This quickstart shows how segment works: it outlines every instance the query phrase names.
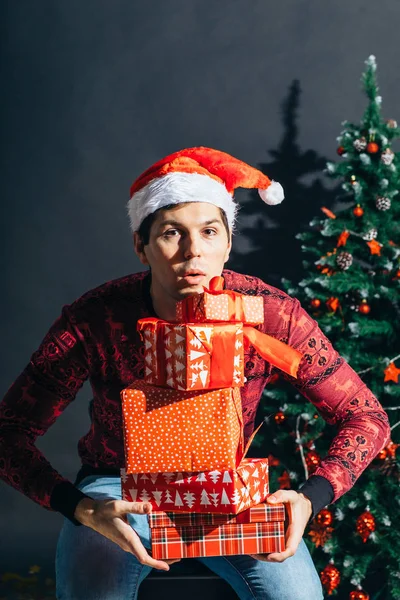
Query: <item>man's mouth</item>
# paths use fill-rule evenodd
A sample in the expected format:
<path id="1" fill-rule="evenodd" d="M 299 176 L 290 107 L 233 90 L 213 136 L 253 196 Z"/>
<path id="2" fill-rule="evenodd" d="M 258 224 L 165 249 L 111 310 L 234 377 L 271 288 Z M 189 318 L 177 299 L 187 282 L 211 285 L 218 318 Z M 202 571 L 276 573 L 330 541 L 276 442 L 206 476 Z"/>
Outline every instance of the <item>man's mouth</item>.
<path id="1" fill-rule="evenodd" d="M 190 284 L 195 285 L 201 283 L 205 276 L 206 276 L 204 272 L 201 270 L 195 269 L 192 269 L 185 271 L 182 276 L 182 278 Z"/>

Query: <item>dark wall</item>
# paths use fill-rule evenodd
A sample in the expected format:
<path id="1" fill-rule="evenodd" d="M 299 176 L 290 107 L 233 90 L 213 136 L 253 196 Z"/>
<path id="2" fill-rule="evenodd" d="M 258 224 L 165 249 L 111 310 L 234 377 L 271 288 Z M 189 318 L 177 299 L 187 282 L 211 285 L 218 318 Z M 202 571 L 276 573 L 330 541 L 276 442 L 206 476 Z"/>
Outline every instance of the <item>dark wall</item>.
<path id="1" fill-rule="evenodd" d="M 397 42 L 400 4 L 394 0 L 367 3 L 363 0 L 321 2 L 293 0 L 278 3 L 264 0 L 185 0 L 134 2 L 128 0 L 10 1 L 1 2 L 1 24 L 2 210 L 1 224 L 2 256 L 2 335 L 1 388 L 3 394 L 25 365 L 62 306 L 101 282 L 141 269 L 133 251 L 125 207 L 130 183 L 141 171 L 166 154 L 191 145 L 205 145 L 224 150 L 256 166 L 262 164 L 267 174 L 279 180 L 287 190 L 287 200 L 279 207 L 266 207 L 249 192 L 239 192 L 237 197 L 244 204 L 231 268 L 246 269 L 278 285 L 280 276 L 298 277 L 300 265 L 299 246 L 293 235 L 323 206 L 333 202 L 328 182 L 315 180 L 322 170 L 326 158 L 335 159 L 336 139 L 344 119 L 359 120 L 365 105 L 359 82 L 366 57 L 376 54 L 385 116 L 396 118 L 400 86 Z M 51 564 L 61 516 L 45 511 L 5 485 L 0 484 L 1 538 L 7 541 L 7 552 L 1 554 L 0 569 L 16 569 L 28 564 Z M 62 474 L 72 479 L 78 467 L 76 441 L 88 428 L 87 405 L 91 391 L 87 384 L 39 445 Z"/>

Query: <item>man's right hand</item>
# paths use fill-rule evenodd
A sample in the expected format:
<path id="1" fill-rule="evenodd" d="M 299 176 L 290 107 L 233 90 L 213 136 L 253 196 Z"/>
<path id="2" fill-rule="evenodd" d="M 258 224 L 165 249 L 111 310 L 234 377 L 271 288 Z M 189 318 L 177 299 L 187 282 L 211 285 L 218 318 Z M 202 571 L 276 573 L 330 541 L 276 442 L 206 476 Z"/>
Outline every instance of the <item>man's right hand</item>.
<path id="1" fill-rule="evenodd" d="M 84 498 L 78 504 L 75 510 L 74 517 L 84 525 L 89 527 L 96 531 L 121 547 L 124 551 L 132 553 L 138 560 L 142 564 L 161 570 L 169 571 L 169 564 L 178 560 L 162 561 L 154 559 L 150 556 L 140 540 L 139 536 L 129 524 L 127 517 L 128 513 L 137 514 L 148 514 L 152 509 L 151 504 L 147 502 L 129 502 L 122 500 L 96 500 L 89 498 Z"/>

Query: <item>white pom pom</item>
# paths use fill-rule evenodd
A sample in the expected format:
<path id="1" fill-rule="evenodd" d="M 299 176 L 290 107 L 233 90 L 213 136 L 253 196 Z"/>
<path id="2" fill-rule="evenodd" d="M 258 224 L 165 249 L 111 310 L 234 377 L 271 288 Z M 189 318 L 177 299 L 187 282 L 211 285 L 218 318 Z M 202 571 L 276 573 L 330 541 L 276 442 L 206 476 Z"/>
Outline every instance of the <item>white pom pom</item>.
<path id="1" fill-rule="evenodd" d="M 258 191 L 261 198 L 266 204 L 271 205 L 275 205 L 279 204 L 283 201 L 284 197 L 284 192 L 282 187 L 280 183 L 272 181 L 270 185 L 267 189 L 259 189 Z"/>

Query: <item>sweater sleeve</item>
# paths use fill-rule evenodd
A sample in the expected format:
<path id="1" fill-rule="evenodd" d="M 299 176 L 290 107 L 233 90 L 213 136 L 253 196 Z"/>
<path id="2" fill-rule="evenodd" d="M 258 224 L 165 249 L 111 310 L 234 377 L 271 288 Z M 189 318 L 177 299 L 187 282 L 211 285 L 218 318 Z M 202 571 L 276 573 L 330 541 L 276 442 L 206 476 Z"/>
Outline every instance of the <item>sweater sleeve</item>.
<path id="1" fill-rule="evenodd" d="M 301 306 L 298 300 L 294 300 L 289 321 L 288 344 L 303 353 L 298 372 L 298 379 L 289 378 L 303 396 L 312 402 L 324 420 L 337 428 L 337 433 L 332 442 L 327 455 L 300 491 L 304 491 L 304 495 L 314 496 L 313 513 L 321 508 L 313 490 L 318 484 L 316 477 L 323 477 L 331 484 L 333 491 L 333 502 L 337 500 L 352 487 L 361 474 L 390 439 L 390 427 L 388 417 L 378 400 L 367 387 L 356 373 L 337 352 L 317 324 Z"/>
<path id="2" fill-rule="evenodd" d="M 24 370 L 10 387 L 0 405 L 0 476 L 7 483 L 43 507 L 50 510 L 59 510 L 50 499 L 56 486 L 72 499 L 75 506 L 84 495 L 70 482 L 54 469 L 35 444 L 37 437 L 43 435 L 73 399 L 89 375 L 88 362 L 81 336 L 70 317 L 68 307 L 65 305 L 60 316 L 51 327 L 37 350 Z M 66 514 L 72 521 L 74 515 Z"/>

